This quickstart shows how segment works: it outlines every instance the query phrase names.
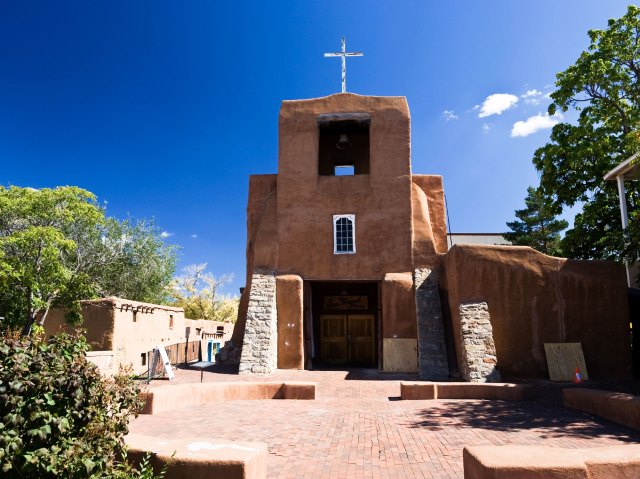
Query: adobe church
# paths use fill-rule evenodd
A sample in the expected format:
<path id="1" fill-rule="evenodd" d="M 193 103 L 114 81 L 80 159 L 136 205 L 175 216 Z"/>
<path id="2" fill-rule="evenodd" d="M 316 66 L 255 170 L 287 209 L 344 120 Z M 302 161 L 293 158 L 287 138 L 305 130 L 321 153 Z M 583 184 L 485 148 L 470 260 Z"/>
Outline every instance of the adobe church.
<path id="1" fill-rule="evenodd" d="M 417 372 L 422 379 L 461 377 L 469 381 L 494 381 L 504 377 L 547 377 L 544 343 L 581 342 L 591 377 L 629 377 L 631 369 L 627 292 L 624 268 L 617 264 L 595 261 L 578 261 L 549 257 L 527 247 L 468 245 L 448 247 L 442 176 L 412 174 L 410 113 L 405 97 L 378 97 L 341 93 L 322 98 L 282 102 L 279 118 L 279 149 L 278 174 L 250 176 L 247 216 L 247 277 L 232 343 L 241 348 L 239 373 L 268 374 L 278 369 L 309 369 L 363 367 L 389 372 Z"/>

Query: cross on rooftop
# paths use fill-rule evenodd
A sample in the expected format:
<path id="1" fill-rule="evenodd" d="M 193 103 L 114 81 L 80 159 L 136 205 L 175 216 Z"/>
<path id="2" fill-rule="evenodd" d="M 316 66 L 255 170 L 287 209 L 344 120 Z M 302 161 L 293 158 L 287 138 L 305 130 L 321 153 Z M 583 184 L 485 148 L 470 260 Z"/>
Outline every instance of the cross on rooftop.
<path id="1" fill-rule="evenodd" d="M 363 56 L 363 52 L 346 52 L 346 44 L 345 39 L 346 38 L 342 37 L 342 48 L 341 52 L 327 53 L 324 54 L 324 57 L 341 57 L 342 67 L 342 93 L 346 93 L 346 56 L 353 57 Z"/>

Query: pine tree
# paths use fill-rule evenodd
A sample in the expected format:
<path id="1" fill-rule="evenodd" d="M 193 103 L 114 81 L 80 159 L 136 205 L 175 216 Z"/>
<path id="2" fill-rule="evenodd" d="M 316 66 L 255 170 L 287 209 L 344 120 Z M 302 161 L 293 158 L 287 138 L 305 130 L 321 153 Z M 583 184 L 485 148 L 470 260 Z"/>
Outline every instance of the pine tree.
<path id="1" fill-rule="evenodd" d="M 530 186 L 525 201 L 526 208 L 516 211 L 515 214 L 519 221 L 507 222 L 507 225 L 512 231 L 503 236 L 514 245 L 529 246 L 543 253 L 556 256 L 561 255 L 560 242 L 560 232 L 568 227 L 567 220 L 556 220 L 554 209 L 551 201 L 543 196 L 542 192 Z"/>

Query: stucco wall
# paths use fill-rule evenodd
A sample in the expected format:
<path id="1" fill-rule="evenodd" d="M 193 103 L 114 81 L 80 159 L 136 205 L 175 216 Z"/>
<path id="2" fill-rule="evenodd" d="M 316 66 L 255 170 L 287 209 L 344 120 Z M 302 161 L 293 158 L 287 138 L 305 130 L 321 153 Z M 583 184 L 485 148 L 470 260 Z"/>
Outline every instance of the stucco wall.
<path id="1" fill-rule="evenodd" d="M 81 306 L 83 319 L 83 324 L 79 327 L 86 331 L 86 339 L 93 351 L 109 351 L 113 349 L 114 320 L 113 319 L 113 301 L 106 299 L 102 300 L 88 301 L 81 302 Z M 45 320 L 44 327 L 47 336 L 55 335 L 57 332 L 62 331 L 69 333 L 73 332 L 74 328 L 68 325 L 65 319 L 65 310 L 59 308 L 55 308 L 50 310 Z"/>
<path id="2" fill-rule="evenodd" d="M 246 272 L 245 292 L 241 295 L 237 319 L 231 340 L 237 345 L 241 345 L 243 339 L 250 292 L 252 275 L 255 270 L 274 270 L 278 248 L 277 237 L 276 203 L 277 195 L 277 175 L 252 175 L 249 179 L 249 189 L 247 207 Z"/>
<path id="3" fill-rule="evenodd" d="M 581 342 L 590 378 L 606 379 L 631 376 L 631 361 L 626 280 L 623 266 L 611 262 L 569 260 L 547 256 L 527 247 L 470 245 L 455 245 L 444 259 L 445 280 L 440 283 L 448 299 L 454 338 L 460 338 L 459 304 L 469 301 L 485 301 L 488 306 L 497 355 L 498 368 L 504 377 L 519 377 L 548 378 L 543 343 L 548 342 Z M 461 362 L 460 351 L 457 347 L 458 361 Z"/>
<path id="4" fill-rule="evenodd" d="M 439 262 L 439 257 L 435 253 L 443 254 L 448 251 L 446 221 L 446 214 L 443 183 L 442 177 L 437 175 L 412 175 L 413 242 L 414 268 L 421 268 L 425 267 L 434 268 Z"/>
<path id="5" fill-rule="evenodd" d="M 405 97 L 373 97 L 348 94 L 338 94 L 323 98 L 283 102 L 279 119 L 279 164 L 277 190 L 278 256 L 276 268 L 279 273 L 296 273 L 304 278 L 323 279 L 382 279 L 387 271 L 412 271 L 411 230 L 412 223 L 411 204 L 410 122 L 408 106 Z M 370 174 L 350 176 L 318 176 L 318 115 L 322 113 L 342 113 L 366 113 L 371 116 L 370 131 Z M 355 214 L 356 254 L 333 255 L 333 214 Z"/>
<path id="6" fill-rule="evenodd" d="M 382 296 L 382 334 L 384 338 L 409 338 L 413 339 L 417 338 L 416 316 L 415 309 L 415 297 L 413 279 L 413 273 L 408 272 L 406 273 L 389 273 L 385 275 L 381 290 Z"/>
<path id="7" fill-rule="evenodd" d="M 254 175 L 250 179 L 247 213 L 247 281 L 232 339 L 236 345 L 241 345 L 244 334 L 252 274 L 256 271 L 271 271 L 278 275 L 294 274 L 305 280 L 384 280 L 387 273 L 400 274 L 404 271 L 414 271 L 415 266 L 436 268 L 446 250 L 446 226 L 442 177 L 411 174 L 410 115 L 405 97 L 377 97 L 348 94 L 338 94 L 323 98 L 282 102 L 279 118 L 279 152 L 278 175 Z M 318 115 L 326 113 L 364 113 L 370 116 L 369 135 L 369 173 L 350 176 L 326 176 L 318 174 L 319 140 Z M 383 308 L 383 336 L 390 338 L 415 338 L 415 308 L 411 282 L 407 281 L 408 289 L 399 284 L 386 286 L 387 299 Z M 337 214 L 355 214 L 356 254 L 334 254 L 333 216 Z M 286 311 L 288 316 L 299 310 L 300 317 L 293 322 L 301 325 L 302 317 L 298 294 L 287 294 L 278 292 L 278 310 Z"/>
<path id="8" fill-rule="evenodd" d="M 84 321 L 80 328 L 86 331 L 86 337 L 93 351 L 113 352 L 112 370 L 117 371 L 119 365 L 131 365 L 136 373 L 144 373 L 148 367 L 142 364 L 141 355 L 153 350 L 156 345 L 166 346 L 186 341 L 186 328 L 190 327 L 189 341 L 197 341 L 203 336 L 196 331 L 212 333 L 216 332 L 218 326 L 224 326 L 225 332 L 222 341 L 230 337 L 233 324 L 202 320 L 185 319 L 183 309 L 160 305 L 130 301 L 118 298 L 107 298 L 99 300 L 82 302 L 82 312 Z M 73 329 L 64 322 L 64 311 L 60 309 L 52 309 L 49 314 L 44 325 L 47 335 L 54 335 L 61 329 L 71 333 Z"/>
<path id="9" fill-rule="evenodd" d="M 276 277 L 276 290 L 278 337 L 278 369 L 304 369 L 303 324 L 303 279 L 296 275 L 282 275 Z"/>

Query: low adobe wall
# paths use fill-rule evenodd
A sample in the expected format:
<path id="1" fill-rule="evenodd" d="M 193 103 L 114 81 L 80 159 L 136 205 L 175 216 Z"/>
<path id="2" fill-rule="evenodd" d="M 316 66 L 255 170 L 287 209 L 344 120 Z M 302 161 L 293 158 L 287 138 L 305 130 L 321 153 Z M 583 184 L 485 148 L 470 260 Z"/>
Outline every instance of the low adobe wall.
<path id="1" fill-rule="evenodd" d="M 506 383 L 436 383 L 414 382 L 401 382 L 401 399 L 406 400 L 463 399 L 496 400 L 504 400 L 515 401 L 526 400 L 530 398 L 532 390 L 531 386 L 527 385 Z"/>
<path id="2" fill-rule="evenodd" d="M 527 247 L 471 245 L 454 245 L 444 259 L 444 280 L 440 283 L 448 303 L 459 364 L 465 360 L 459 346 L 461 331 L 460 305 L 469 302 L 483 302 L 487 304 L 495 347 L 498 369 L 504 378 L 546 378 L 548 373 L 543 343 L 581 342 L 590 378 L 630 378 L 632 370 L 626 276 L 622 265 L 610 262 L 569 260 L 547 256 Z"/>
<path id="3" fill-rule="evenodd" d="M 629 394 L 607 391 L 588 389 L 567 389 L 563 389 L 563 403 L 565 407 L 577 409 L 606 419 L 640 431 L 640 398 Z"/>
<path id="4" fill-rule="evenodd" d="M 86 356 L 87 360 L 95 365 L 103 375 L 107 376 L 111 376 L 117 373 L 117 368 L 115 365 L 115 355 L 113 351 L 87 351 Z"/>
<path id="5" fill-rule="evenodd" d="M 566 449 L 537 446 L 475 446 L 465 447 L 463 451 L 464 479 L 623 479 L 640 477 L 640 445 L 625 445 L 596 448 Z"/>
<path id="6" fill-rule="evenodd" d="M 217 382 L 213 383 L 182 384 L 157 387 L 145 393 L 146 403 L 141 414 L 155 414 L 185 407 L 206 405 L 210 403 L 237 400 L 293 399 L 304 400 L 315 400 L 315 383 L 301 382 Z"/>
<path id="7" fill-rule="evenodd" d="M 157 474 L 163 467 L 167 467 L 165 479 L 207 479 L 212 477 L 230 479 L 266 479 L 268 449 L 266 444 L 257 442 L 244 442 L 216 441 L 197 439 L 190 439 L 174 440 L 134 434 L 130 434 L 125 437 L 125 442 L 128 448 L 128 458 L 134 463 L 139 463 L 148 452 L 152 452 L 151 463 Z"/>

